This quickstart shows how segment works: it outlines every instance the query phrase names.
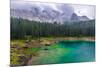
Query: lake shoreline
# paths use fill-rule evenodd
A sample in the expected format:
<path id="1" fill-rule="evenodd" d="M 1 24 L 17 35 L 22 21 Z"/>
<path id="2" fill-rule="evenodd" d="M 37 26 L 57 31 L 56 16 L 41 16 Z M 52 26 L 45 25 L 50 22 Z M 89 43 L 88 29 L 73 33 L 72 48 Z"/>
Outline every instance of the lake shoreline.
<path id="1" fill-rule="evenodd" d="M 95 41 L 95 37 L 40 37 L 40 41 L 42 39 L 48 39 L 46 40 L 51 39 L 56 40 L 54 39 L 61 40 L 77 40 L 90 41 Z"/>
<path id="2" fill-rule="evenodd" d="M 50 37 L 52 38 L 42 37 L 44 38 L 40 38 L 40 42 L 42 42 L 44 44 L 52 44 L 56 43 L 60 41 L 64 41 L 62 40 L 66 41 L 70 41 L 73 40 L 71 41 L 75 40 L 86 41 L 93 41 L 94 42 L 95 41 L 95 37 L 56 37 L 54 38 Z"/>
<path id="3" fill-rule="evenodd" d="M 49 45 L 57 43 L 60 41 L 64 41 L 62 40 L 67 41 L 79 40 L 82 41 L 93 41 L 94 42 L 95 41 L 95 37 L 39 37 L 41 38 L 33 39 L 27 40 L 29 39 L 23 40 L 18 39 L 16 40 L 11 40 L 11 44 L 18 43 L 22 42 L 21 43 L 21 44 L 25 44 L 27 41 L 27 43 L 31 43 L 31 45 L 36 46 L 42 45 L 40 46 L 44 45 L 49 44 Z"/>

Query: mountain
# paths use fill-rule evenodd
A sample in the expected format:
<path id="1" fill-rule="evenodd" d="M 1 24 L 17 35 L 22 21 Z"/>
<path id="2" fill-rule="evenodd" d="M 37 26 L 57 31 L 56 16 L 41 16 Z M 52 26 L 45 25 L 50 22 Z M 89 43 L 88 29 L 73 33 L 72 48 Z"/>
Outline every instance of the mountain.
<path id="1" fill-rule="evenodd" d="M 73 7 L 66 4 L 56 4 L 42 3 L 33 3 L 28 2 L 24 3 L 20 4 L 22 3 L 11 3 L 11 10 L 10 8 L 11 12 L 11 17 L 21 18 L 25 19 L 38 21 L 43 22 L 51 22 L 51 23 L 56 21 L 57 22 L 61 22 L 61 23 L 65 21 L 78 21 L 83 20 L 87 20 L 89 19 L 85 16 L 76 16 L 78 15 L 74 13 L 74 11 Z"/>
<path id="2" fill-rule="evenodd" d="M 75 13 L 73 13 L 70 19 L 70 21 L 86 21 L 91 20 L 86 16 L 79 16 Z"/>
<path id="3" fill-rule="evenodd" d="M 79 19 L 77 15 L 78 14 L 73 13 L 70 19 L 72 21 L 79 21 Z"/>
<path id="4" fill-rule="evenodd" d="M 82 21 L 86 21 L 90 19 L 86 16 L 79 16 L 78 18 Z"/>

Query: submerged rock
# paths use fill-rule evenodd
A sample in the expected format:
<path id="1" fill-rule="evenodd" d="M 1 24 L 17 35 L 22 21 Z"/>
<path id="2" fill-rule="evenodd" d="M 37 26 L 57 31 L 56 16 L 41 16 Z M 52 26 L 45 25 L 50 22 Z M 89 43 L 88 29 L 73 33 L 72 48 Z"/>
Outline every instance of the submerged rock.
<path id="1" fill-rule="evenodd" d="M 44 50 L 50 50 L 48 48 L 44 48 Z"/>
<path id="2" fill-rule="evenodd" d="M 50 44 L 45 44 L 45 46 L 50 46 Z"/>

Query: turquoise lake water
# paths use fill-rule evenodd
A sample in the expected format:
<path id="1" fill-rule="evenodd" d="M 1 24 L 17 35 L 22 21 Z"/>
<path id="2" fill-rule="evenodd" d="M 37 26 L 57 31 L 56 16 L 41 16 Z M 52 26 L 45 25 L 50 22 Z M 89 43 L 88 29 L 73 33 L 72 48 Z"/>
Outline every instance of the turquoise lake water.
<path id="1" fill-rule="evenodd" d="M 57 43 L 50 46 L 46 46 L 43 48 L 42 49 L 39 53 L 40 53 L 40 57 L 39 55 L 37 62 L 39 62 L 36 64 L 53 64 L 64 63 L 68 63 L 83 62 L 91 62 L 95 61 L 95 42 L 85 41 L 61 41 Z M 47 50 L 44 50 L 45 49 Z"/>

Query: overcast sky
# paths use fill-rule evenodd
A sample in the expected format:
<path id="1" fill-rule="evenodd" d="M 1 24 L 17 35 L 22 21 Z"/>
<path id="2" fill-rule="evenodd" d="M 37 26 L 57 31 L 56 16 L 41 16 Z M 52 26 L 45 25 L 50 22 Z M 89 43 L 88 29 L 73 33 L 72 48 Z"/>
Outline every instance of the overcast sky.
<path id="1" fill-rule="evenodd" d="M 95 17 L 95 6 L 91 5 L 78 5 L 74 4 L 76 5 L 71 4 L 67 4 L 73 7 L 74 9 L 74 11 L 77 15 L 82 16 L 86 16 L 91 19 L 94 19 Z M 22 4 L 28 2 L 30 0 L 11 0 L 11 3 L 18 3 Z M 52 5 L 52 3 L 50 4 L 49 5 L 56 9 L 54 2 Z M 33 3 L 34 5 L 34 1 L 31 0 L 30 3 L 32 4 Z M 38 1 L 39 1 L 40 0 L 38 0 Z"/>

